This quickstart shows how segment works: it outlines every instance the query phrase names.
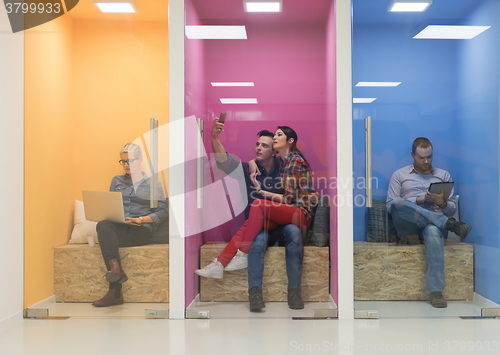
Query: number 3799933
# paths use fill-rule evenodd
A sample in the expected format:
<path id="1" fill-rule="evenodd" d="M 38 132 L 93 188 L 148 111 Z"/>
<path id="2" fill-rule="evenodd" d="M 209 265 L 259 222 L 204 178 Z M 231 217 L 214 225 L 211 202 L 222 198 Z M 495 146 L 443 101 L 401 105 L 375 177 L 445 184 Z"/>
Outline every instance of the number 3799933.
<path id="1" fill-rule="evenodd" d="M 49 2 L 45 3 L 40 2 L 40 3 L 33 2 L 29 3 L 25 2 L 15 2 L 11 3 L 4 3 L 8 14 L 15 13 L 23 13 L 25 14 L 30 13 L 34 14 L 36 13 L 43 14 L 41 13 L 49 14 L 53 13 L 57 14 L 63 12 L 60 2 L 56 2 L 52 3 Z"/>

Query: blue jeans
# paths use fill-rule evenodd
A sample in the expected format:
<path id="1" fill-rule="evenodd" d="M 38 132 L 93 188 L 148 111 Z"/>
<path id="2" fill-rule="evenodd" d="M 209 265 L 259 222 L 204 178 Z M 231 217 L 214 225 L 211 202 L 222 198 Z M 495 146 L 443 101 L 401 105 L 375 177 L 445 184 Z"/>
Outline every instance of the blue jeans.
<path id="1" fill-rule="evenodd" d="M 448 217 L 442 214 L 427 210 L 417 205 L 402 198 L 395 198 L 391 204 L 391 211 L 392 219 L 398 235 L 412 235 L 421 234 L 424 240 L 426 255 L 426 286 L 429 292 L 442 292 L 445 286 L 444 271 L 444 239 L 447 234 L 445 228 Z"/>
<path id="2" fill-rule="evenodd" d="M 262 288 L 262 281 L 264 266 L 264 257 L 267 250 L 268 246 L 273 245 L 278 241 L 280 246 L 285 246 L 286 260 L 286 267 L 288 279 L 288 289 L 301 289 L 302 265 L 303 255 L 302 234 L 299 228 L 293 224 L 289 224 L 272 231 L 262 230 L 254 240 L 250 249 L 248 257 L 248 285 L 249 289 L 255 286 Z"/>

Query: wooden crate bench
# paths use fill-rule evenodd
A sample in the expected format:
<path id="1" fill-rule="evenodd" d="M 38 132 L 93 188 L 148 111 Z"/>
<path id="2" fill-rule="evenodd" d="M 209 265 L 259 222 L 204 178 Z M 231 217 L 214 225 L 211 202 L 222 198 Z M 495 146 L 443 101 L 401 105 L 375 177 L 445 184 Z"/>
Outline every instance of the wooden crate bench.
<path id="1" fill-rule="evenodd" d="M 329 301 L 329 281 L 330 277 L 329 268 L 329 248 L 306 246 L 304 250 L 302 284 L 302 296 L 304 301 Z M 247 269 L 224 272 L 224 279 L 219 279 L 200 277 L 200 301 L 248 301 Z M 288 280 L 286 272 L 285 247 L 269 247 L 266 253 L 263 280 L 263 295 L 264 301 L 287 301 L 287 288 Z M 217 257 L 227 244 L 222 242 L 209 242 L 201 247 L 200 263 L 202 267 L 208 264 Z"/>
<path id="2" fill-rule="evenodd" d="M 106 270 L 99 245 L 92 247 L 80 244 L 69 244 L 54 248 L 54 271 L 55 276 L 54 283 L 56 302 L 91 302 L 100 298 L 107 292 L 109 284 L 104 277 Z M 157 244 L 141 246 L 120 248 L 120 254 L 122 258 L 122 266 L 129 279 L 123 285 L 124 302 L 169 302 L 169 244 Z"/>
<path id="3" fill-rule="evenodd" d="M 429 293 L 426 289 L 425 274 L 426 266 L 424 245 L 399 245 L 383 243 L 354 242 L 354 300 L 429 300 Z M 443 292 L 444 297 L 449 300 L 472 300 L 474 295 L 473 282 L 473 246 L 456 241 L 445 241 L 445 280 L 446 286 Z"/>

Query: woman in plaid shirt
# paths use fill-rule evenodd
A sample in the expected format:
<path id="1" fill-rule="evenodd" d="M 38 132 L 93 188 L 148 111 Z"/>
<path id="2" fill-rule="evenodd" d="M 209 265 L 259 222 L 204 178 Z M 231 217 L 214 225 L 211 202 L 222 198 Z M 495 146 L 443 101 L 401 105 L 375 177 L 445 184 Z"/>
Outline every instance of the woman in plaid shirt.
<path id="1" fill-rule="evenodd" d="M 272 193 L 261 189 L 258 182 L 254 179 L 256 191 L 262 198 L 254 200 L 251 206 L 249 217 L 217 258 L 204 268 L 196 270 L 196 274 L 207 277 L 223 278 L 223 270 L 230 271 L 246 268 L 248 264 L 248 252 L 253 241 L 262 228 L 273 230 L 283 225 L 293 223 L 303 230 L 306 230 L 312 218 L 313 201 L 317 201 L 318 195 L 312 187 L 312 180 L 310 167 L 303 155 L 296 147 L 298 137 L 295 131 L 287 126 L 279 126 L 273 138 L 274 143 L 273 147 L 279 154 L 283 162 L 282 173 L 282 193 Z"/>

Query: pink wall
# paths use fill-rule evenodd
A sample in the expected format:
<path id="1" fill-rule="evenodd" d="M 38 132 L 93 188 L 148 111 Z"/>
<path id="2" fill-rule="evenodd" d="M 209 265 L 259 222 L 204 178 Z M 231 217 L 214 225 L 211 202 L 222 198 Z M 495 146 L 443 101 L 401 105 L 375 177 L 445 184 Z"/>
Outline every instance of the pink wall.
<path id="1" fill-rule="evenodd" d="M 238 156 L 244 161 L 254 158 L 254 146 L 257 139 L 257 132 L 265 128 L 274 132 L 278 125 L 288 125 L 298 132 L 298 145 L 312 166 L 315 179 L 328 176 L 328 160 L 326 146 L 328 140 L 326 126 L 326 52 L 325 48 L 326 34 L 326 23 L 293 24 L 247 25 L 248 40 L 206 41 L 206 78 L 206 89 L 210 110 L 217 115 L 221 112 L 227 112 L 226 131 L 221 134 L 220 138 L 227 151 Z M 209 231 L 204 235 L 205 240 L 228 240 L 244 220 L 242 215 L 237 220 Z M 251 81 L 255 83 L 255 87 L 210 87 L 210 81 L 235 81 L 234 77 L 241 81 Z M 241 105 L 222 105 L 218 98 L 257 98 L 259 104 Z M 211 119 L 206 123 L 205 144 L 210 147 L 209 135 L 212 124 Z"/>

